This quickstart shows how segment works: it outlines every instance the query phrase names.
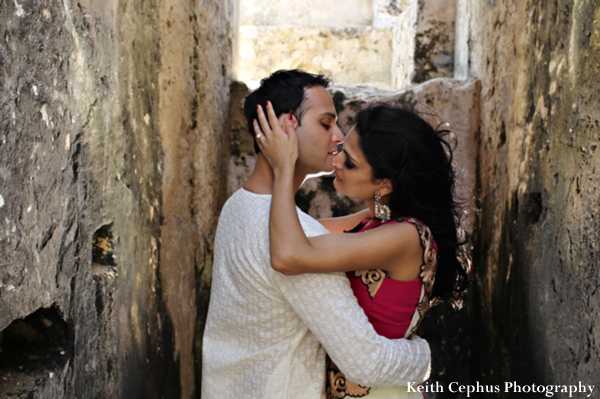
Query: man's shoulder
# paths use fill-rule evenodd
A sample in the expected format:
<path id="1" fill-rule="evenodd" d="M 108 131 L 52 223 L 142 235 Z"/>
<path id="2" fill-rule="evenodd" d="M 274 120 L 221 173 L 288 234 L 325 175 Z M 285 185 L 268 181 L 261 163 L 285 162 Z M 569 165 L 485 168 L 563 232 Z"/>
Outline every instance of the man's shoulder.
<path id="1" fill-rule="evenodd" d="M 328 231 L 320 222 L 298 208 L 297 207 L 298 214 L 302 227 L 304 231 L 307 236 L 313 236 L 320 235 L 328 233 Z"/>
<path id="2" fill-rule="evenodd" d="M 242 188 L 237 191 L 227 200 L 220 213 L 216 234 L 216 242 L 229 247 L 235 243 L 250 243 L 256 241 L 262 241 L 266 235 L 268 238 L 268 221 L 270 206 L 270 196 L 254 194 Z"/>
<path id="3" fill-rule="evenodd" d="M 236 219 L 240 221 L 250 218 L 256 225 L 268 224 L 268 220 L 271 200 L 271 195 L 267 194 L 257 194 L 240 187 L 226 202 L 221 213 L 220 219 Z M 298 208 L 296 208 L 303 229 L 307 236 L 312 236 L 324 234 L 328 232 L 318 221 Z"/>
<path id="4" fill-rule="evenodd" d="M 232 204 L 251 202 L 259 195 L 248 191 L 241 187 L 230 196 L 226 201 L 225 206 L 229 206 Z"/>
<path id="5" fill-rule="evenodd" d="M 227 200 L 222 210 L 221 215 L 226 215 L 231 213 L 236 214 L 253 214 L 269 209 L 271 195 L 266 195 L 256 194 L 246 190 L 244 188 L 240 188 Z"/>

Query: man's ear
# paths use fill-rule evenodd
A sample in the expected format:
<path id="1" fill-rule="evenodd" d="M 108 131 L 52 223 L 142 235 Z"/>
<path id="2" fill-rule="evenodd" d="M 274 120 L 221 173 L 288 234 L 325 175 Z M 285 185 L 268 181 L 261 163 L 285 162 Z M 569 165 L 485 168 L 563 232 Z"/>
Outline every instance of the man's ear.
<path id="1" fill-rule="evenodd" d="M 391 194 L 393 191 L 393 187 L 391 181 L 388 179 L 383 179 L 380 185 L 379 189 L 381 197 L 385 197 L 387 195 Z"/>
<path id="2" fill-rule="evenodd" d="M 286 131 L 285 125 L 287 117 L 291 114 L 284 113 L 279 116 L 278 120 L 283 130 Z M 295 116 L 292 113 L 292 118 L 294 130 L 298 128 L 298 122 Z"/>

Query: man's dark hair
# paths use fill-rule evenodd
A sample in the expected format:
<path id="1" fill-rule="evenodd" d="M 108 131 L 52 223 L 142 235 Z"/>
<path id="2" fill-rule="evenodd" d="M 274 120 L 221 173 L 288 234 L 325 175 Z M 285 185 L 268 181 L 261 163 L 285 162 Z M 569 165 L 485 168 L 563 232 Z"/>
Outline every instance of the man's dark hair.
<path id="1" fill-rule="evenodd" d="M 252 123 L 253 119 L 258 119 L 256 107 L 260 104 L 265 111 L 266 101 L 271 102 L 278 117 L 283 113 L 289 113 L 294 115 L 300 125 L 304 113 L 306 109 L 305 104 L 305 90 L 312 87 L 319 86 L 327 88 L 331 82 L 329 78 L 321 74 L 313 74 L 297 69 L 292 70 L 279 70 L 273 73 L 269 76 L 261 80 L 260 87 L 249 94 L 244 101 L 244 110 L 248 125 L 248 130 L 254 139 L 255 133 Z M 254 148 L 256 153 L 260 152 L 255 139 Z"/>

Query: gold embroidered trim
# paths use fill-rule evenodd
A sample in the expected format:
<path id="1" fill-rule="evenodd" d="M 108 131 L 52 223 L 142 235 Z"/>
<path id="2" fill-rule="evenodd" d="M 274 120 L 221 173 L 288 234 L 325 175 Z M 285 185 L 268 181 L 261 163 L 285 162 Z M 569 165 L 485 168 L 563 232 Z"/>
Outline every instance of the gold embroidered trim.
<path id="1" fill-rule="evenodd" d="M 417 308 L 420 316 L 418 321 L 412 329 L 408 338 L 411 338 L 416 332 L 422 320 L 425 313 L 434 306 L 440 303 L 440 300 L 432 297 L 432 292 L 434 285 L 437 268 L 437 254 L 435 249 L 433 236 L 429 228 L 423 223 L 419 219 L 409 218 L 398 218 L 398 222 L 406 221 L 415 225 L 419 233 L 422 246 L 424 250 L 423 259 L 423 263 L 421 267 L 420 277 L 424 286 L 425 293 Z"/>
<path id="2" fill-rule="evenodd" d="M 375 295 L 381 286 L 384 280 L 387 276 L 386 272 L 380 269 L 371 269 L 369 270 L 355 271 L 354 276 L 356 277 L 360 277 L 362 282 L 367 286 L 370 297 L 373 299 Z"/>
<path id="3" fill-rule="evenodd" d="M 334 362 L 327 355 L 327 380 L 326 399 L 341 399 L 347 396 L 358 398 L 363 397 L 369 394 L 371 388 L 359 385 L 347 379 Z"/>

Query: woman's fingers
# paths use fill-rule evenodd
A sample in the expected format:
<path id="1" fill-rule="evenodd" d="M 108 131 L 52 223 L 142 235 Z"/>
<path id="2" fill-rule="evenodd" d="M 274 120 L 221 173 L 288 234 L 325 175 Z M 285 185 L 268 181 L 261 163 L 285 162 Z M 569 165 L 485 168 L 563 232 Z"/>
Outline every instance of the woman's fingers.
<path id="1" fill-rule="evenodd" d="M 264 134 L 261 129 L 259 124 L 256 119 L 253 119 L 253 122 L 252 122 L 255 134 L 255 140 L 260 149 L 261 145 L 261 139 L 263 139 L 265 138 Z"/>
<path id="2" fill-rule="evenodd" d="M 293 118 L 292 114 L 284 114 L 277 118 L 273 105 L 268 100 L 264 110 L 262 106 L 257 105 L 257 110 L 258 120 L 253 120 L 253 128 L 254 126 L 256 140 L 261 148 L 267 145 L 273 140 L 273 144 L 280 142 L 281 139 L 285 138 L 285 141 L 292 141 L 295 146 L 296 144 L 296 135 Z M 283 144 L 278 144 L 276 145 L 280 146 Z"/>
<path id="3" fill-rule="evenodd" d="M 264 134 L 261 129 L 256 119 L 253 119 L 253 126 L 255 134 L 255 137 L 260 137 L 264 136 Z"/>
<path id="4" fill-rule="evenodd" d="M 282 128 L 279 120 L 277 117 L 271 102 L 267 100 L 266 107 L 268 118 L 269 123 L 274 133 L 277 133 L 277 128 Z M 286 133 L 282 129 L 282 133 Z"/>
<path id="5" fill-rule="evenodd" d="M 298 150 L 294 124 L 292 115 L 286 114 L 282 114 L 278 119 L 271 103 L 267 102 L 266 107 L 257 106 L 257 119 L 252 120 L 252 125 L 254 129 L 255 133 L 256 142 L 266 160 L 274 171 L 287 170 L 294 167 L 297 157 Z"/>
<path id="6" fill-rule="evenodd" d="M 286 130 L 285 121 L 277 117 L 273 106 L 271 102 L 267 100 L 266 105 L 264 110 L 262 106 L 257 106 L 257 111 L 259 122 L 263 132 L 267 136 L 275 135 L 279 134 L 286 135 Z"/>
<path id="7" fill-rule="evenodd" d="M 269 124 L 262 108 L 260 105 L 257 105 L 257 109 L 258 121 L 260 125 L 261 130 L 264 135 L 268 137 L 271 133 L 271 127 Z"/>
<path id="8" fill-rule="evenodd" d="M 288 114 L 286 118 L 285 125 L 286 132 L 289 140 L 290 140 L 295 143 L 297 138 L 293 120 L 293 118 L 292 114 Z"/>

